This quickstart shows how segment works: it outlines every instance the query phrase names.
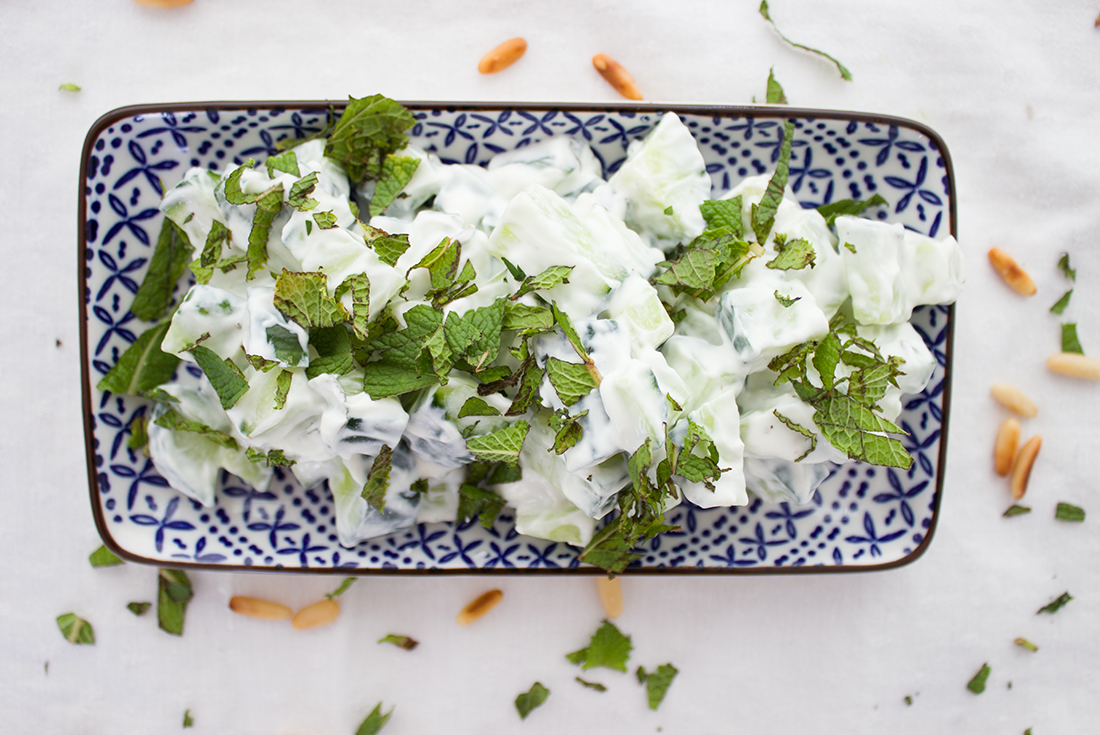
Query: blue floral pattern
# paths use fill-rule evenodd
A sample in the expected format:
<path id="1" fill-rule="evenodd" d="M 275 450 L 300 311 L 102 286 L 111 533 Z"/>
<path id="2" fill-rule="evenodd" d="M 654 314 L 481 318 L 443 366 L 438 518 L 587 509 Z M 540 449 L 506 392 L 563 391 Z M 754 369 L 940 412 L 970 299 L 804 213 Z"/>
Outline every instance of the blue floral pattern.
<path id="1" fill-rule="evenodd" d="M 344 550 L 337 542 L 331 496 L 326 487 L 304 489 L 282 471 L 265 492 L 254 491 L 225 473 L 217 505 L 210 510 L 174 492 L 144 455 L 126 448 L 131 419 L 145 411 L 145 403 L 132 397 L 103 395 L 93 386 L 146 327 L 128 311 L 149 260 L 162 217 L 157 207 L 162 191 L 193 165 L 219 171 L 273 153 L 278 141 L 318 133 L 330 122 L 329 110 L 303 108 L 200 109 L 132 114 L 101 128 L 89 148 L 82 200 L 86 221 L 81 244 L 91 394 L 95 508 L 114 540 L 127 551 L 155 562 L 277 569 L 500 570 L 577 568 L 577 549 L 566 544 L 519 537 L 507 511 L 488 530 L 479 524 L 424 524 Z M 909 398 L 899 422 L 908 433 L 906 444 L 916 460 L 908 472 L 853 464 L 837 467 L 807 506 L 755 500 L 747 507 L 704 509 L 685 504 L 669 512 L 669 522 L 680 527 L 645 544 L 637 569 L 698 568 L 735 573 L 793 567 L 860 569 L 905 561 L 926 541 L 937 511 L 950 311 L 945 307 L 921 307 L 913 322 L 938 360 L 927 391 Z M 880 194 L 890 203 L 871 215 L 933 236 L 946 227 L 954 192 L 945 157 L 933 138 L 901 121 L 871 122 L 826 115 L 795 118 L 790 185 L 804 207 Z M 590 144 L 608 176 L 622 165 L 630 142 L 644 135 L 663 113 L 646 110 L 467 109 L 417 108 L 412 142 L 447 161 L 484 165 L 493 155 L 558 135 L 575 136 Z M 771 170 L 784 132 L 777 109 L 681 115 L 701 146 L 717 197 L 746 177 Z"/>

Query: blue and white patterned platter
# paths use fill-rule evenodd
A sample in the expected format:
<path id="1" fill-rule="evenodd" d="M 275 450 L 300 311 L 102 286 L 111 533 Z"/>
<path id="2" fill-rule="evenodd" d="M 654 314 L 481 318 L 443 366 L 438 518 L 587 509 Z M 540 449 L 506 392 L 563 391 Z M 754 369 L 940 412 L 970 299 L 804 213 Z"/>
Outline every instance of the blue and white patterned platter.
<path id="1" fill-rule="evenodd" d="M 123 108 L 104 115 L 88 133 L 81 166 L 79 259 L 84 412 L 91 499 L 97 526 L 106 543 L 124 558 L 166 566 L 324 572 L 346 574 L 386 572 L 596 572 L 577 563 L 577 548 L 517 535 L 506 511 L 489 530 L 477 524 L 424 524 L 346 549 L 337 544 L 332 498 L 325 486 L 303 490 L 289 473 L 278 474 L 267 492 L 257 492 L 225 473 L 216 508 L 207 509 L 171 490 L 147 457 L 126 447 L 131 419 L 149 410 L 144 400 L 104 393 L 93 387 L 147 326 L 129 312 L 161 225 L 160 188 L 173 186 L 192 165 L 222 170 L 273 154 L 280 139 L 305 137 L 323 129 L 333 111 L 328 103 L 197 103 Z M 409 104 L 418 121 L 411 133 L 412 142 L 449 162 L 485 164 L 492 155 L 554 136 L 577 136 L 590 145 L 610 176 L 623 162 L 629 141 L 643 136 L 668 109 L 680 115 L 701 145 L 716 197 L 748 176 L 771 171 L 779 154 L 784 119 L 795 120 L 789 184 L 804 207 L 879 194 L 889 202 L 876 216 L 928 235 L 955 233 L 954 183 L 948 151 L 934 131 L 908 120 L 861 114 L 777 108 L 626 105 L 614 107 L 476 104 Z M 920 307 L 912 320 L 939 362 L 926 392 L 909 399 L 898 422 L 909 434 L 903 441 L 916 460 L 908 471 L 854 464 L 837 466 L 806 507 L 753 499 L 747 507 L 704 509 L 682 504 L 667 516 L 680 529 L 651 540 L 629 572 L 694 573 L 754 573 L 855 571 L 898 567 L 919 557 L 932 538 L 942 490 L 950 384 L 953 307 Z"/>

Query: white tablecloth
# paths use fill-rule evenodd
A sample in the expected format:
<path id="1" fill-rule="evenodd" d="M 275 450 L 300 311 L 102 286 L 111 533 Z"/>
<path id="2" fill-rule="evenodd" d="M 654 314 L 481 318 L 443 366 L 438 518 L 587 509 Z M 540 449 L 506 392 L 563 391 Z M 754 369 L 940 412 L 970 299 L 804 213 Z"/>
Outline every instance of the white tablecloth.
<path id="1" fill-rule="evenodd" d="M 289 3 L 282 0 L 199 0 L 178 10 L 151 10 L 125 0 L 76 3 L 9 0 L 1 5 L 0 201 L 4 202 L 0 423 L 0 730 L 15 733 L 156 733 L 177 731 L 189 707 L 198 733 L 351 734 L 377 701 L 397 708 L 384 733 L 789 732 L 840 733 L 1073 733 L 1095 731 L 1100 712 L 1100 491 L 1097 480 L 1100 386 L 1048 374 L 1043 360 L 1059 346 L 1059 318 L 1047 312 L 1065 288 L 1057 256 L 1070 251 L 1079 278 L 1066 319 L 1076 320 L 1084 350 L 1100 356 L 1100 30 L 1093 28 L 1098 3 L 962 0 L 914 2 L 773 0 L 771 13 L 787 36 L 838 55 L 855 77 L 844 83 L 829 63 L 785 46 L 757 13 L 756 0 L 608 0 Z M 92 570 L 85 557 L 99 545 L 87 498 L 80 406 L 75 244 L 79 151 L 91 122 L 117 105 L 174 101 L 341 98 L 378 92 L 403 100 L 617 101 L 590 64 L 598 51 L 622 61 L 650 101 L 743 104 L 761 98 L 772 66 L 793 105 L 895 114 L 928 123 L 946 139 L 956 167 L 960 240 L 968 254 L 968 285 L 958 305 L 952 421 L 942 513 L 934 541 L 922 560 L 892 572 L 835 576 L 624 579 L 625 611 L 618 625 L 634 639 L 633 665 L 672 662 L 681 670 L 659 711 L 651 712 L 633 676 L 593 669 L 606 694 L 582 688 L 562 655 L 583 646 L 603 616 L 592 579 L 363 578 L 342 598 L 344 613 L 336 625 L 306 633 L 233 615 L 225 606 L 231 594 L 253 594 L 301 606 L 333 588 L 334 580 L 285 575 L 192 573 L 196 594 L 181 639 L 158 631 L 154 614 L 137 619 L 123 607 L 131 600 L 155 600 L 156 569 L 134 565 Z M 988 396 L 996 380 L 1023 386 L 1041 408 L 1023 431 L 1045 438 L 1028 494 L 1032 515 L 1004 520 L 1008 488 L 991 470 L 992 437 L 1005 413 Z M 985 261 L 994 244 L 1012 252 L 1038 283 L 1039 295 L 1025 300 L 1007 289 Z M 520 63 L 496 77 L 475 72 L 481 54 L 516 34 L 526 37 L 530 49 Z M 504 590 L 504 602 L 479 624 L 459 629 L 453 619 L 461 605 L 492 585 Z M 58 632 L 54 617 L 71 610 L 94 623 L 96 646 L 70 646 Z M 511 701 L 537 679 L 552 690 L 548 702 L 521 724 Z M 1054 521 L 1054 504 L 1063 499 L 1091 513 L 1082 525 Z M 393 631 L 422 641 L 413 653 L 375 642 Z M 1067 589 L 1076 599 L 1055 615 L 1036 616 L 1036 609 Z M 986 692 L 975 696 L 964 685 L 985 661 L 992 667 Z M 1019 635 L 1041 646 L 1036 654 L 1012 644 Z M 57 90 L 66 81 L 83 86 L 79 94 Z"/>

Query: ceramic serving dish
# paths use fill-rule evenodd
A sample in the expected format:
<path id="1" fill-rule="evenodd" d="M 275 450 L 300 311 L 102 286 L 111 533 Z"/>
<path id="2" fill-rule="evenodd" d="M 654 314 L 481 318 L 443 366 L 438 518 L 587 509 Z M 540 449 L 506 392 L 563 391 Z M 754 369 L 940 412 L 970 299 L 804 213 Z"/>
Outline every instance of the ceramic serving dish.
<path id="1" fill-rule="evenodd" d="M 258 492 L 225 473 L 216 507 L 206 508 L 173 491 L 144 454 L 127 449 L 130 421 L 149 410 L 146 400 L 100 392 L 95 385 L 146 326 L 128 310 L 146 268 L 163 217 L 158 209 L 162 187 L 172 187 L 192 165 L 223 170 L 276 153 L 277 141 L 318 133 L 342 105 L 319 102 L 201 103 L 127 107 L 105 114 L 88 132 L 80 168 L 78 265 L 84 417 L 91 502 L 97 526 L 106 544 L 124 559 L 167 566 L 339 573 L 579 573 L 599 571 L 577 562 L 578 548 L 517 535 L 507 510 L 489 530 L 478 524 L 423 524 L 346 549 L 337 543 L 331 497 L 325 485 L 305 490 L 288 473 L 277 475 L 267 492 Z M 630 141 L 643 136 L 668 110 L 681 116 L 701 146 L 716 198 L 747 176 L 769 172 L 778 158 L 784 119 L 795 121 L 789 185 L 804 207 L 879 194 L 889 202 L 876 216 L 931 236 L 955 233 L 955 198 L 951 160 L 940 137 L 920 123 L 877 115 L 772 107 L 538 105 L 409 103 L 417 119 L 410 141 L 449 162 L 484 164 L 492 155 L 554 136 L 575 136 L 590 144 L 608 176 L 622 164 Z M 913 561 L 927 548 L 935 528 L 943 485 L 951 370 L 953 306 L 919 307 L 912 320 L 939 362 L 927 390 L 908 399 L 898 423 L 909 435 L 903 440 L 916 461 L 908 471 L 852 463 L 836 467 L 807 506 L 753 500 L 746 507 L 701 509 L 685 503 L 667 515 L 680 528 L 649 541 L 629 573 L 808 573 L 888 569 Z"/>

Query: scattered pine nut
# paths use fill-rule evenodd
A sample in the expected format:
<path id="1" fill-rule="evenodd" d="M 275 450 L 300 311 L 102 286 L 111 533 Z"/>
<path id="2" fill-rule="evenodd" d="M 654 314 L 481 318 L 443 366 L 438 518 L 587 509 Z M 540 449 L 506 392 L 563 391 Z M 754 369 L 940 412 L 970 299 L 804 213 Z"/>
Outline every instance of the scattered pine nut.
<path id="1" fill-rule="evenodd" d="M 1018 388 L 1008 383 L 995 383 L 991 389 L 991 394 L 997 401 L 1018 415 L 1028 418 L 1036 417 L 1038 411 L 1037 406 Z"/>
<path id="2" fill-rule="evenodd" d="M 1035 295 L 1037 289 L 1033 280 L 1016 262 L 1013 258 L 1001 249 L 994 247 L 988 251 L 989 260 L 995 269 L 1010 287 L 1022 295 L 1027 296 Z"/>
<path id="3" fill-rule="evenodd" d="M 1052 371 L 1067 376 L 1095 380 L 1100 380 L 1100 359 L 1075 353 L 1063 353 L 1053 355 L 1047 359 L 1047 367 Z"/>
<path id="4" fill-rule="evenodd" d="M 1010 475 L 1016 455 L 1021 431 L 1021 423 L 1016 418 L 1008 418 L 1002 424 L 997 434 L 995 445 L 995 470 L 998 475 L 1004 477 Z"/>
<path id="5" fill-rule="evenodd" d="M 621 615 L 623 608 L 622 590 L 619 577 L 610 577 L 600 576 L 596 578 L 597 587 L 602 604 L 608 618 L 612 619 L 616 619 Z"/>
<path id="6" fill-rule="evenodd" d="M 291 618 L 292 612 L 290 608 L 284 605 L 268 600 L 244 596 L 233 596 L 228 603 L 231 610 L 239 614 L 255 618 L 269 620 L 285 620 Z"/>
<path id="7" fill-rule="evenodd" d="M 527 43 L 522 37 L 516 37 L 504 42 L 482 57 L 478 65 L 478 71 L 483 74 L 492 74 L 503 70 L 510 66 L 518 60 L 526 53 Z"/>
<path id="8" fill-rule="evenodd" d="M 604 79 L 609 83 L 625 98 L 633 100 L 642 100 L 643 98 L 635 83 L 633 77 L 617 62 L 604 54 L 598 54 L 593 57 L 592 62 L 594 66 Z"/>
<path id="9" fill-rule="evenodd" d="M 1026 492 L 1031 470 L 1041 446 L 1042 441 L 1040 436 L 1036 435 L 1027 441 L 1018 453 L 1014 464 L 1010 481 L 1010 486 L 1014 499 L 1018 500 L 1022 498 Z"/>
<path id="10" fill-rule="evenodd" d="M 340 614 L 340 605 L 335 599 L 322 599 L 303 608 L 296 613 L 291 622 L 294 629 L 304 630 L 328 625 L 334 622 Z"/>
<path id="11" fill-rule="evenodd" d="M 464 607 L 459 613 L 457 617 L 457 623 L 461 626 L 466 626 L 482 617 L 498 604 L 501 600 L 503 596 L 503 592 L 497 588 L 484 593 Z"/>
<path id="12" fill-rule="evenodd" d="M 158 8 L 174 8 L 189 4 L 193 0 L 134 0 L 134 2 L 145 7 Z"/>

